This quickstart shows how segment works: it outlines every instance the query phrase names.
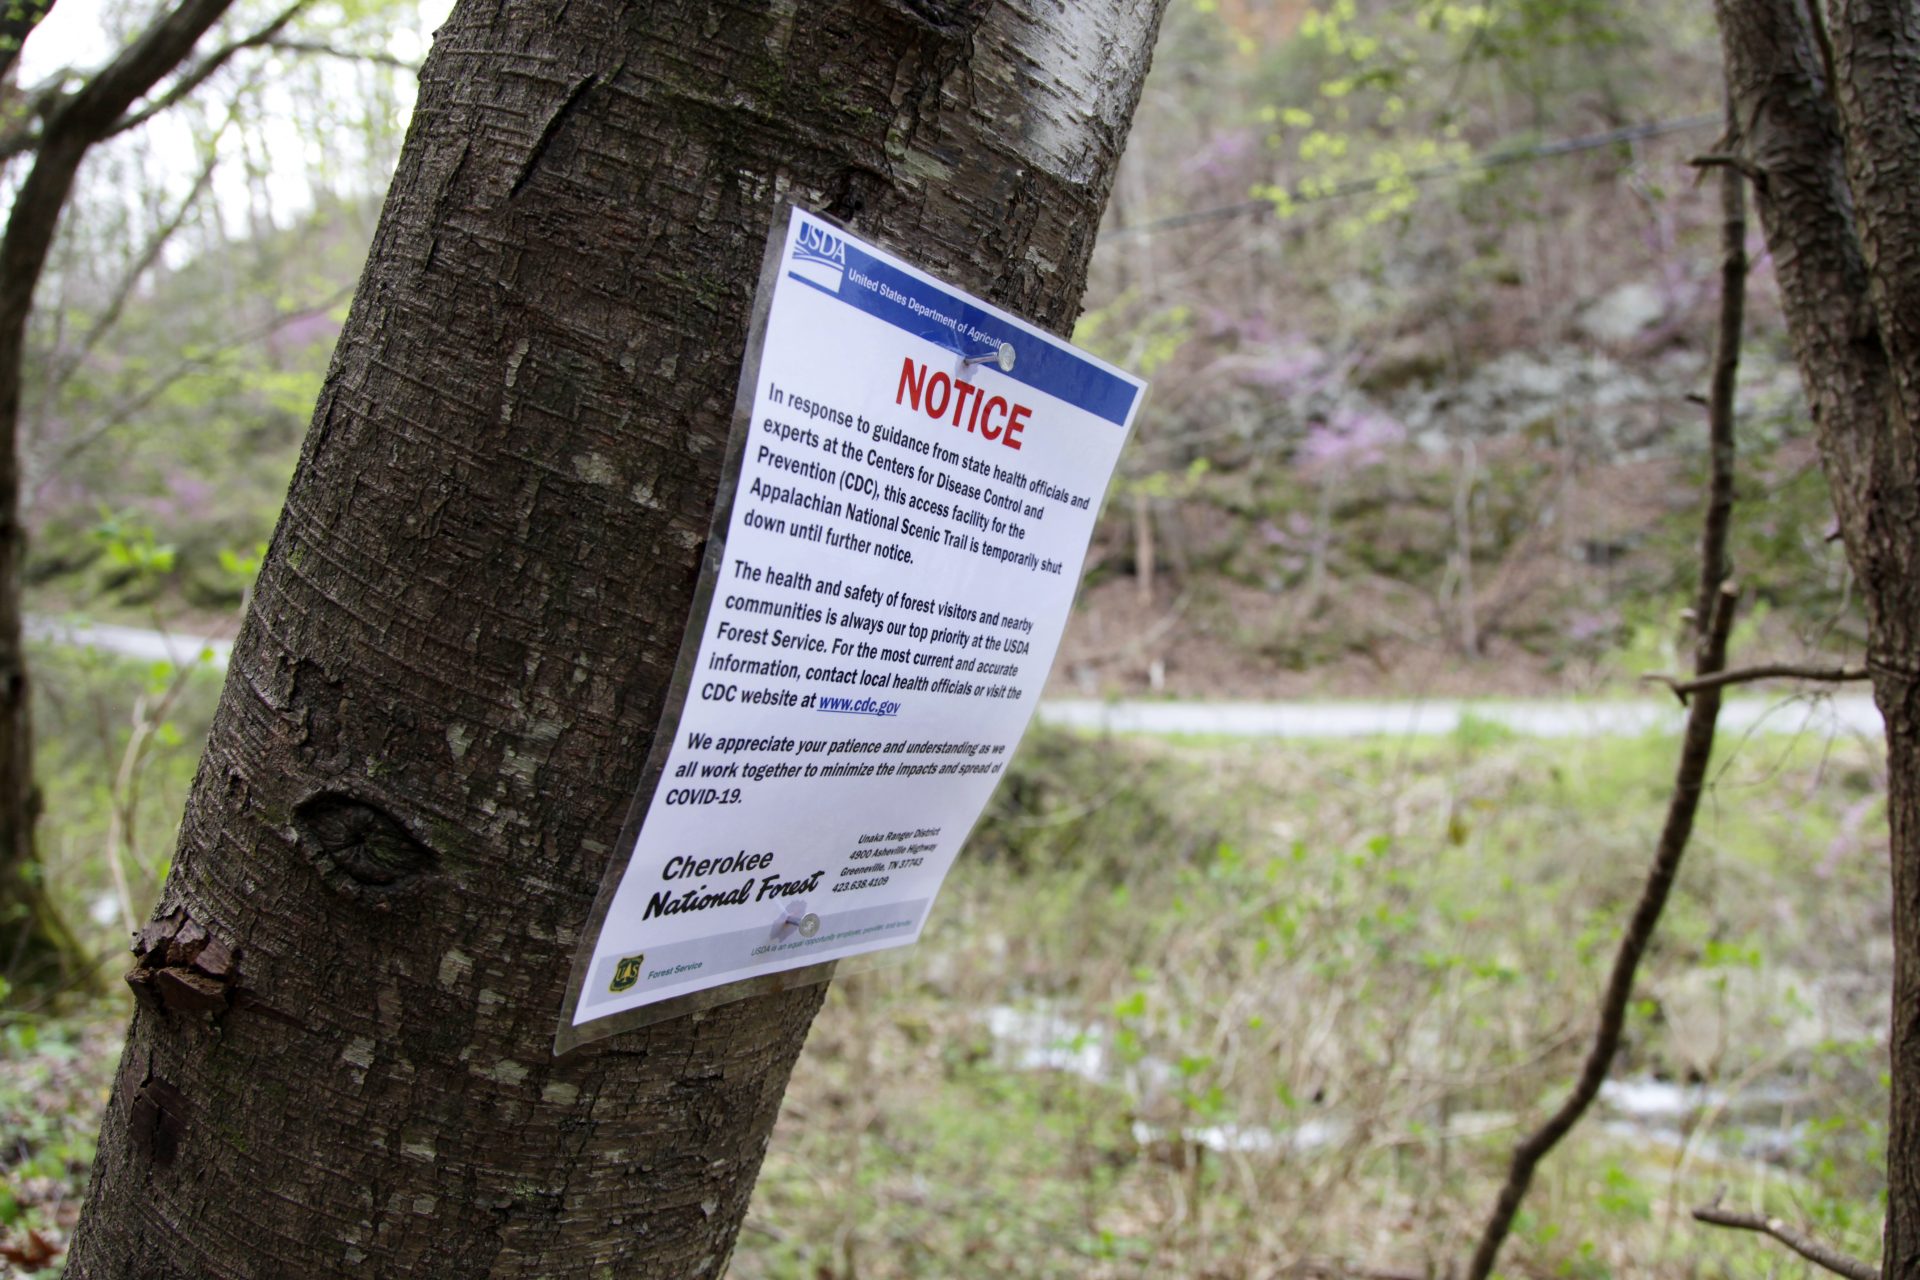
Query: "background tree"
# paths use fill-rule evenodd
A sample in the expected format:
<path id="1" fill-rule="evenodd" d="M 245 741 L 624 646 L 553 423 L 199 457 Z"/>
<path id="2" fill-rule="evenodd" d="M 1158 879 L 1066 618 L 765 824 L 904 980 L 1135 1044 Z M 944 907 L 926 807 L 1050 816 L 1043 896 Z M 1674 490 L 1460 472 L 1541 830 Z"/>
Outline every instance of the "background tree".
<path id="1" fill-rule="evenodd" d="M 1160 5 L 843 0 L 796 11 L 748 4 L 653 5 L 643 18 L 611 3 L 462 5 L 436 43 L 403 159 L 240 640 L 160 909 L 137 943 L 136 1014 L 69 1270 L 74 1276 L 343 1274 L 703 1275 L 723 1270 L 791 1066 L 822 995 L 819 986 L 738 1003 L 547 1059 L 569 963 L 658 718 L 701 559 L 765 235 L 781 200 L 801 200 L 1055 332 L 1067 328 L 1158 22 Z"/>
<path id="2" fill-rule="evenodd" d="M 1789 325 L 1849 557 L 1860 580 L 1869 628 L 1867 665 L 1887 732 L 1895 960 L 1890 1040 L 1891 1092 L 1887 1149 L 1888 1198 L 1881 1273 L 1888 1277 L 1920 1274 L 1920 666 L 1920 540 L 1914 535 L 1920 506 L 1920 144 L 1920 10 L 1909 0 L 1838 0 L 1829 9 L 1831 32 L 1818 7 L 1785 0 L 1720 0 L 1717 7 L 1735 124 L 1722 160 L 1749 176 L 1778 270 Z"/>
<path id="3" fill-rule="evenodd" d="M 39 126 L 16 125 L 17 149 L 33 149 L 33 162 L 15 197 L 0 246 L 0 899 L 19 916 L 9 970 L 67 966 L 76 951 L 40 890 L 32 836 L 38 805 L 32 765 L 31 696 L 24 656 L 20 602 L 24 549 L 19 520 L 20 479 L 17 443 L 26 330 L 34 293 L 79 168 L 89 149 L 122 124 L 130 108 L 183 61 L 232 0 L 186 0 L 74 93 L 52 85 L 35 105 Z M 33 23 L 29 21 L 14 41 L 11 59 Z"/>
<path id="4" fill-rule="evenodd" d="M 0 74 L 10 81 L 0 100 L 0 163 L 17 160 L 26 170 L 12 198 L 0 244 L 0 902 L 7 912 L 5 946 L 0 959 L 10 977 L 32 983 L 71 972 L 80 950 L 44 892 L 34 841 L 39 807 L 33 768 L 31 691 L 23 647 L 22 591 L 26 556 L 22 490 L 28 434 L 23 416 L 35 299 L 86 158 L 104 142 L 137 129 L 219 79 L 241 55 L 287 45 L 294 21 L 312 0 L 299 0 L 244 32 L 195 54 L 229 9 L 233 0 L 184 0 L 156 16 L 98 71 L 65 68 L 25 91 L 11 86 L 22 45 L 52 8 L 51 2 L 10 6 L 0 31 Z M 57 351 L 34 370 L 42 395 L 56 395 L 84 356 L 114 322 L 132 289 L 154 264 L 186 213 L 204 196 L 216 161 L 210 153 L 206 168 L 172 222 L 162 224 L 135 258 L 109 301 L 72 351 Z"/>
<path id="5" fill-rule="evenodd" d="M 183 793 L 150 785 L 202 742 L 214 682 L 148 668 L 130 707 L 80 672 L 100 668 L 71 643 L 70 623 L 91 617 L 230 638 L 281 501 L 390 176 L 429 32 L 411 0 L 380 0 L 369 6 L 316 5 L 279 36 L 242 52 L 146 127 L 121 133 L 91 151 L 67 204 L 30 317 L 18 437 L 30 640 L 35 641 L 35 774 L 48 802 L 35 827 L 46 891 L 78 933 L 91 966 L 118 952 L 152 904 L 175 842 Z M 28 69 L 41 78 L 50 48 L 81 58 L 89 33 L 75 34 L 77 7 L 40 33 Z M 105 824 L 70 802 L 88 794 L 111 799 Z M 196 641 L 176 639 L 167 646 L 181 660 L 202 654 Z M 181 702 L 167 693 L 180 680 L 209 688 Z"/>

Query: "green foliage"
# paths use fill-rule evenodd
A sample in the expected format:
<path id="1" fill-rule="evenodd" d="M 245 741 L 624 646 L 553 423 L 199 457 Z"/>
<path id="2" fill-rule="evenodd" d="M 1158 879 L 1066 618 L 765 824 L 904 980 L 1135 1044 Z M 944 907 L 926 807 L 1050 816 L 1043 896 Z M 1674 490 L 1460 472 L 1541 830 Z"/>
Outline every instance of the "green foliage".
<path id="1" fill-rule="evenodd" d="M 1089 752 L 1069 736 L 1032 733 L 1008 770 L 969 846 L 973 857 L 1002 864 L 1015 876 L 1068 873 L 1120 894 L 1128 892 L 1125 871 L 1139 848 L 1176 849 L 1191 857 L 1218 843 L 1213 828 L 1182 808 L 1172 809 L 1166 801 L 1186 772 L 1176 763 L 1121 745 Z"/>
<path id="2" fill-rule="evenodd" d="M 1183 471 L 1176 473 L 1157 471 L 1123 481 L 1119 486 L 1128 496 L 1137 495 L 1156 500 L 1184 499 L 1197 492 L 1211 467 L 1204 457 L 1191 461 Z"/>
<path id="3" fill-rule="evenodd" d="M 1451 735 L 1454 742 L 1464 753 L 1470 754 L 1492 747 L 1512 743 L 1518 735 L 1502 723 L 1476 715 L 1469 711 L 1462 714 Z M 1458 843 L 1465 839 L 1464 827 L 1450 828 L 1449 837 Z"/>
<path id="4" fill-rule="evenodd" d="M 1416 183 L 1422 176 L 1467 170 L 1486 143 L 1471 136 L 1487 133 L 1463 117 L 1463 108 L 1491 87 L 1524 93 L 1537 120 L 1567 115 L 1560 108 L 1584 97 L 1615 100 L 1633 77 L 1624 60 L 1641 44 L 1640 15 L 1589 0 L 1527 0 L 1503 6 L 1435 0 L 1410 7 L 1361 8 L 1354 0 L 1338 0 L 1307 11 L 1272 80 L 1275 99 L 1258 112 L 1271 144 L 1286 160 L 1287 181 L 1257 184 L 1253 192 L 1288 217 L 1304 202 L 1341 194 L 1356 196 L 1356 211 L 1337 216 L 1336 233 L 1356 241 L 1408 215 L 1421 198 Z M 1499 145 L 1514 144 L 1510 129 Z"/>
<path id="5" fill-rule="evenodd" d="M 164 579 L 175 569 L 176 551 L 173 545 L 159 543 L 151 527 L 102 510 L 99 523 L 90 531 L 90 539 L 103 551 L 103 559 L 110 586 L 148 592 L 158 589 Z"/>
<path id="6" fill-rule="evenodd" d="M 266 542 L 255 543 L 251 551 L 237 552 L 228 548 L 219 549 L 218 560 L 222 571 L 243 582 L 250 583 L 258 573 L 264 558 Z"/>
<path id="7" fill-rule="evenodd" d="M 84 930 L 89 955 L 116 951 L 125 944 L 126 915 L 144 919 L 168 871 L 186 796 L 217 701 L 222 675 L 202 654 L 191 659 L 184 670 L 166 662 L 148 663 L 60 645 L 34 645 L 30 654 L 37 681 L 37 768 L 43 793 L 51 799 L 41 820 L 39 837 L 49 883 L 69 922 Z M 111 860 L 118 858 L 133 901 L 118 903 Z"/>
<path id="8" fill-rule="evenodd" d="M 124 1013 L 117 1008 L 75 1017 L 6 1015 L 0 1026 L 0 1137 L 4 1137 L 4 1172 L 0 1174 L 0 1228 L 19 1239 L 31 1231 L 56 1241 L 68 1230 L 95 1153 L 95 1134 L 115 1063 Z M 56 1268 L 35 1275 L 56 1276 Z"/>
<path id="9" fill-rule="evenodd" d="M 128 305 L 115 330 L 114 356 L 89 359 L 64 383 L 34 389 L 52 402 L 40 411 L 49 425 L 37 447 L 61 473 L 34 506 L 29 580 L 71 602 L 143 604 L 159 593 L 181 605 L 224 608 L 239 602 L 245 583 L 221 553 L 262 543 L 273 525 L 321 379 L 341 309 L 313 304 L 347 280 L 364 248 L 365 210 L 333 208 L 317 212 L 308 225 L 260 244 L 222 250 Z M 259 291 L 234 297 L 230 291 L 251 275 Z"/>
<path id="10" fill-rule="evenodd" d="M 1193 308 L 1179 304 L 1162 310 L 1130 315 L 1128 311 L 1137 311 L 1141 301 L 1137 294 L 1124 294 L 1106 306 L 1084 312 L 1076 324 L 1071 338 L 1075 343 L 1148 379 L 1175 357 L 1193 335 Z"/>

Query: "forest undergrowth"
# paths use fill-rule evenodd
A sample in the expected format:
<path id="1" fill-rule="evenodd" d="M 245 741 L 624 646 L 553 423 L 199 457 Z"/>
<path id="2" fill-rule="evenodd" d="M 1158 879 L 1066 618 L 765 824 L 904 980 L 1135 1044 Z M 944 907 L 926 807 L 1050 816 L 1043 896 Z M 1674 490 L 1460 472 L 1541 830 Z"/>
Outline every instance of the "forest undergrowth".
<path id="1" fill-rule="evenodd" d="M 970 844 L 919 947 L 835 984 L 796 1074 L 731 1274 L 751 1280 L 999 1275 L 1032 1277 L 1422 1275 L 1464 1255 L 1517 1131 L 1558 1099 L 1574 1072 L 1594 997 L 1656 832 L 1674 744 L 1657 737 L 1539 745 L 1472 718 L 1450 737 L 1348 743 L 1106 740 L 1036 730 Z M 1880 1216 L 1887 982 L 1883 755 L 1877 742 L 1768 739 L 1724 740 L 1695 846 L 1638 991 L 1625 1054 L 1598 1114 L 1546 1165 L 1504 1268 L 1511 1276 L 1777 1275 L 1782 1259 L 1762 1242 L 1697 1226 L 1687 1212 L 1724 1190 L 1730 1204 L 1773 1210 L 1871 1254 Z M 85 1179 L 129 1003 L 115 980 L 124 928 L 115 879 L 143 898 L 159 880 L 218 678 L 204 669 L 181 684 L 136 771 L 141 796 L 126 805 L 127 745 L 175 679 L 162 669 L 46 654 L 50 878 L 64 905 L 92 931 L 104 995 L 9 1011 L 0 1033 L 0 1217 L 17 1271 L 54 1273 Z"/>

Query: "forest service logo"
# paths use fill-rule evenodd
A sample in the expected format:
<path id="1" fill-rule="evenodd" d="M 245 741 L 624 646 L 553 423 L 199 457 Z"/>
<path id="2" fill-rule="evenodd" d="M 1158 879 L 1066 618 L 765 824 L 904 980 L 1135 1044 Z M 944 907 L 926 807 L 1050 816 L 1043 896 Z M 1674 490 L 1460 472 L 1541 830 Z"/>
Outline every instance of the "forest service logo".
<path id="1" fill-rule="evenodd" d="M 617 994 L 631 989 L 636 983 L 641 973 L 644 959 L 644 952 L 619 959 L 609 985 L 609 991 Z"/>

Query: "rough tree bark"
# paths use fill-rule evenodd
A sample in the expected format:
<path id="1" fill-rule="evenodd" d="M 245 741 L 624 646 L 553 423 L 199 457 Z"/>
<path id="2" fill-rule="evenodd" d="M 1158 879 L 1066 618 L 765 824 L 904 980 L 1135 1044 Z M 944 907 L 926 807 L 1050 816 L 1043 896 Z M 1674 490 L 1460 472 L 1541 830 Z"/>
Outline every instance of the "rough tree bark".
<path id="1" fill-rule="evenodd" d="M 1164 0 L 744 0 L 650 4 L 470 0 L 438 36 L 395 182 L 239 641 L 166 890 L 130 978 L 141 995 L 69 1266 L 75 1278 L 371 1275 L 696 1277 L 724 1270 L 789 1073 L 823 993 L 818 987 L 750 1000 L 548 1057 L 569 965 L 658 719 L 706 535 L 762 248 L 777 201 L 798 200 L 1056 332 L 1075 317 L 1092 243 Z"/>
<path id="2" fill-rule="evenodd" d="M 1890 1041 L 1892 1069 L 1888 1163 L 1889 1197 L 1882 1266 L 1887 1277 L 1920 1275 L 1920 535 L 1920 456 L 1914 433 L 1920 406 L 1920 7 L 1911 0 L 1831 0 L 1831 39 L 1812 0 L 1716 0 L 1737 131 L 1729 144 L 1754 186 L 1849 558 L 1861 584 L 1869 627 L 1867 665 L 1887 728 L 1895 964 Z"/>

